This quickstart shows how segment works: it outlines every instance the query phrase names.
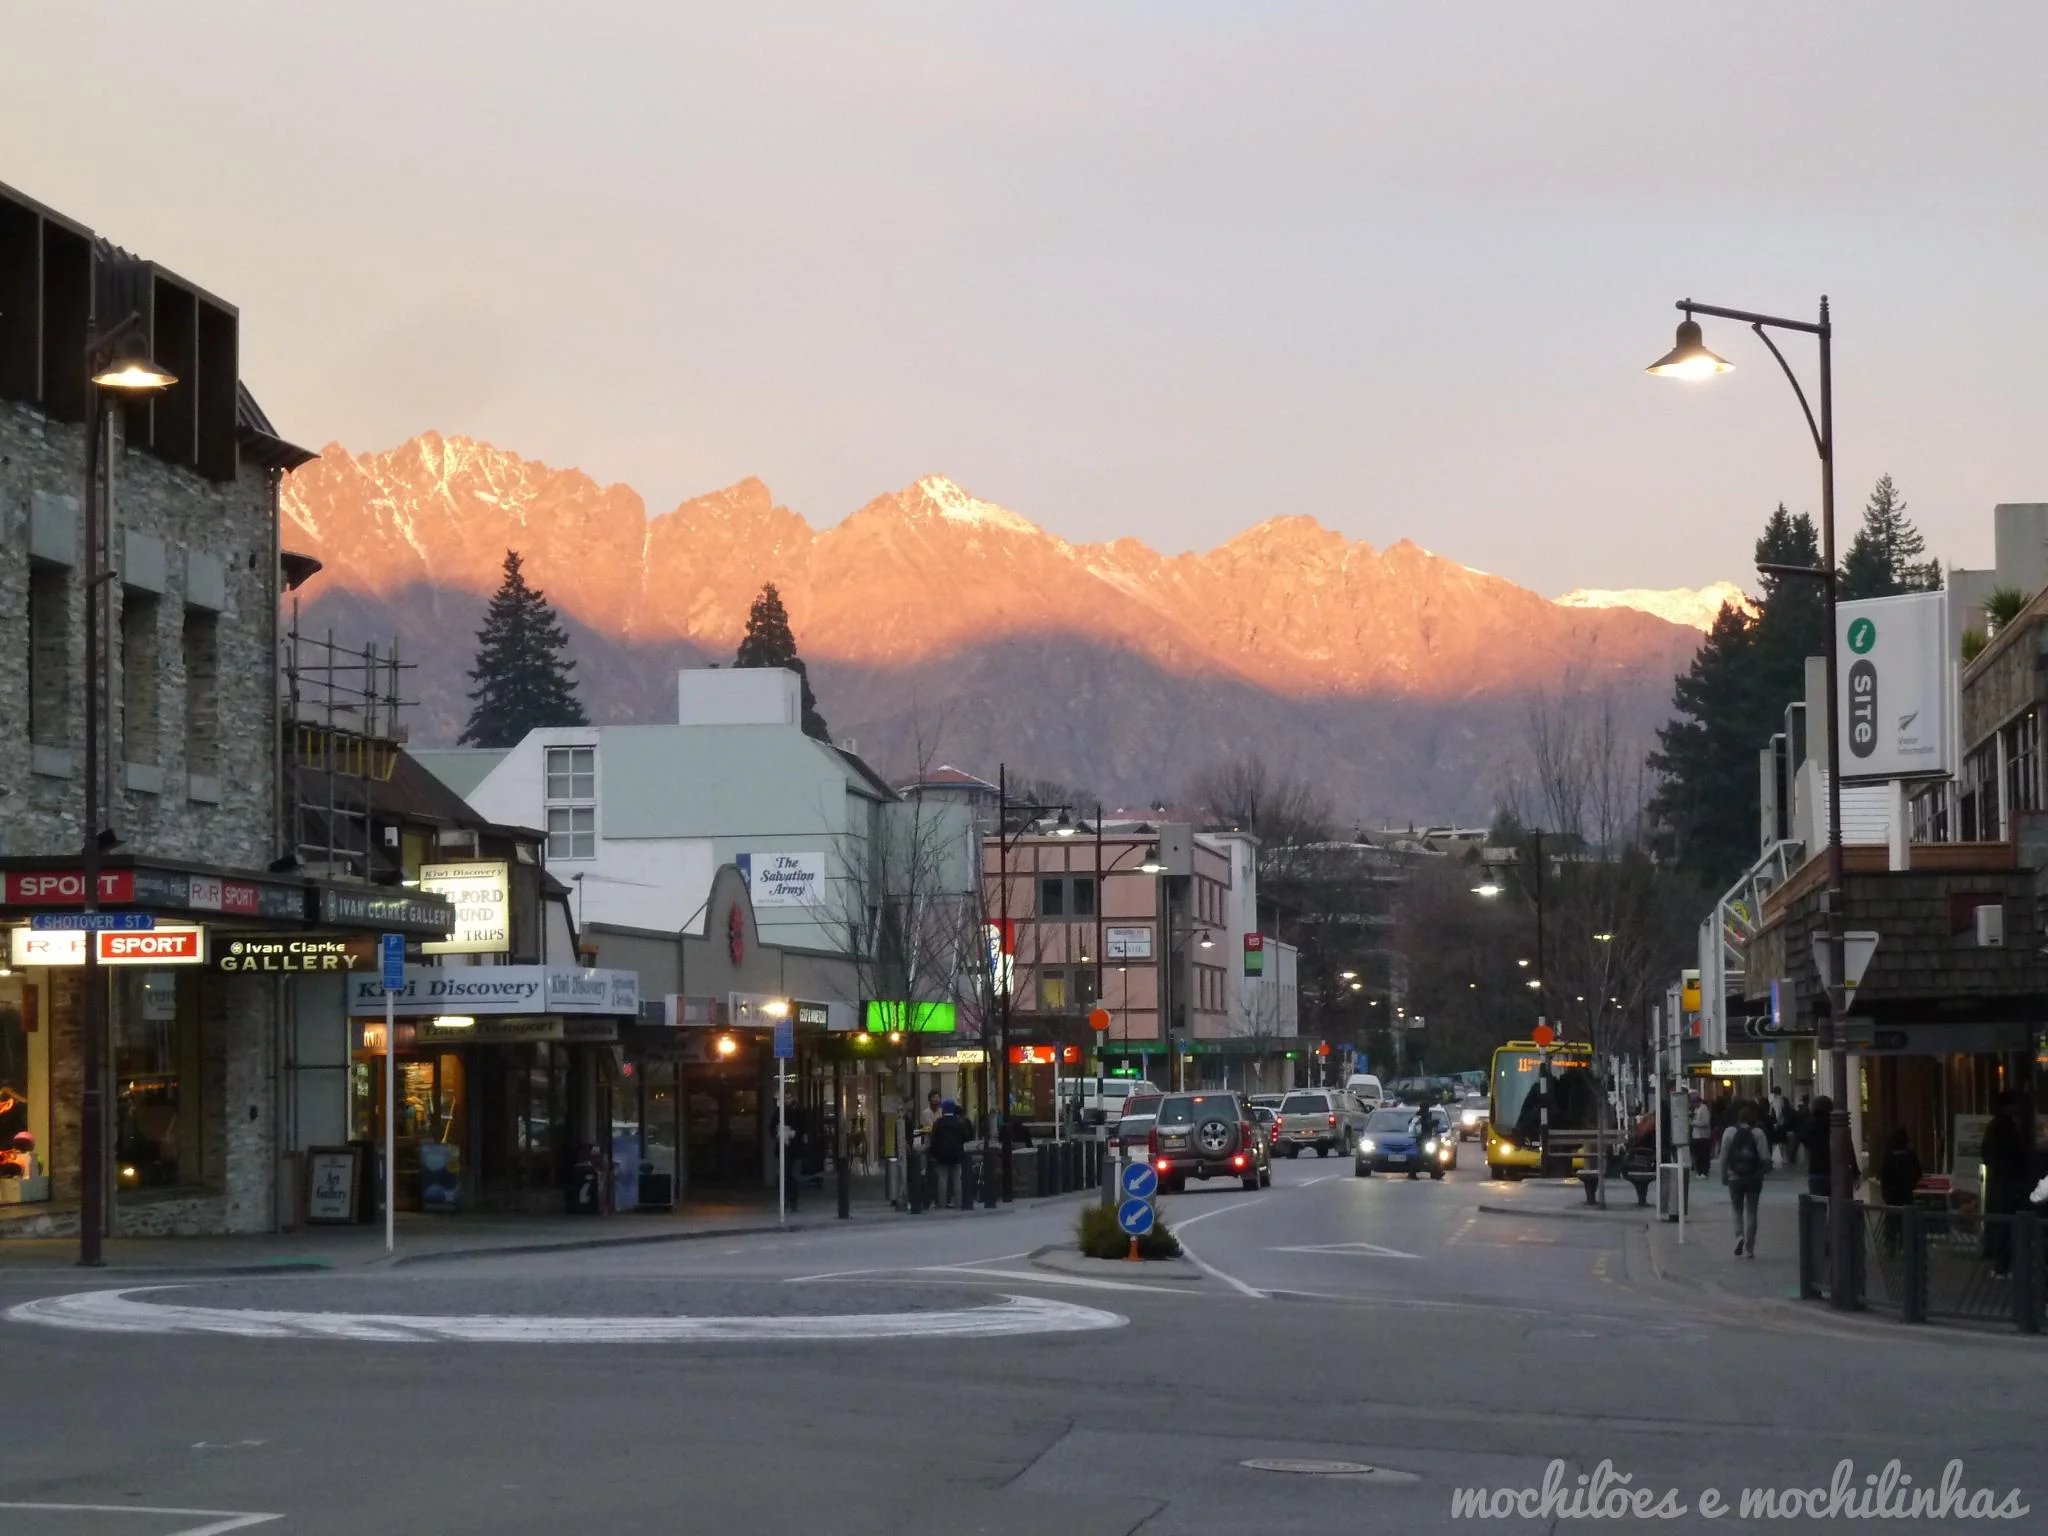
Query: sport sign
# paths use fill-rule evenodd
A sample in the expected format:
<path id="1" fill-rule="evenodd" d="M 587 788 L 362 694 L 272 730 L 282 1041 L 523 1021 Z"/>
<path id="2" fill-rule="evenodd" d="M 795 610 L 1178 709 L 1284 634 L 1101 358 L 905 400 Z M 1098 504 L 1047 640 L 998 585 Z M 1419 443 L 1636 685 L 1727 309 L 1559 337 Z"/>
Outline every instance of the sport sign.
<path id="1" fill-rule="evenodd" d="M 207 959 L 206 930 L 195 926 L 161 924 L 148 931 L 100 931 L 89 935 L 96 942 L 98 963 L 111 966 L 126 965 L 164 966 L 202 964 Z M 64 967 L 85 965 L 88 934 L 79 930 L 50 931 L 16 928 L 10 934 L 10 963 L 16 967 L 47 966 Z"/>

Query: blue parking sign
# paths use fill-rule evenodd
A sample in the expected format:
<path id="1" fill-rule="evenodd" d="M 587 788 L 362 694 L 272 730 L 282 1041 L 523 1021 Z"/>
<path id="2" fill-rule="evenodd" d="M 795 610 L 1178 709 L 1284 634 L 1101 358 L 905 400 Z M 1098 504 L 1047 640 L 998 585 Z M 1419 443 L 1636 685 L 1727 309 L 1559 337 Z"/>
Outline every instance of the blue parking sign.
<path id="1" fill-rule="evenodd" d="M 405 986 L 404 968 L 405 944 L 404 935 L 387 933 L 381 936 L 380 951 L 383 989 L 388 992 L 402 991 Z"/>

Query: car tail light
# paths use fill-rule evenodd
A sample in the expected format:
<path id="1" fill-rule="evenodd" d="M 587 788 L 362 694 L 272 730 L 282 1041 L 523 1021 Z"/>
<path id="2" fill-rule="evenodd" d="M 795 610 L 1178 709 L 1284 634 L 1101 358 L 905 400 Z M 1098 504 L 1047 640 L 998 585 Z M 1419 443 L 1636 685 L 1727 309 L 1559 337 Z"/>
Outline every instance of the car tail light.
<path id="1" fill-rule="evenodd" d="M 1233 1157 L 1233 1166 L 1239 1168 L 1243 1168 L 1246 1163 L 1245 1155 L 1239 1154 Z"/>
<path id="2" fill-rule="evenodd" d="M 1157 1126 L 1147 1133 L 1147 1152 L 1156 1153 L 1159 1149 Z"/>
<path id="3" fill-rule="evenodd" d="M 1328 1124 L 1333 1127 L 1338 1124 L 1338 1116 L 1334 1114 L 1328 1115 Z"/>
<path id="4" fill-rule="evenodd" d="M 1156 1165 L 1156 1171 L 1161 1174 L 1166 1174 L 1170 1172 L 1170 1162 L 1166 1159 L 1162 1158 L 1157 1160 Z"/>

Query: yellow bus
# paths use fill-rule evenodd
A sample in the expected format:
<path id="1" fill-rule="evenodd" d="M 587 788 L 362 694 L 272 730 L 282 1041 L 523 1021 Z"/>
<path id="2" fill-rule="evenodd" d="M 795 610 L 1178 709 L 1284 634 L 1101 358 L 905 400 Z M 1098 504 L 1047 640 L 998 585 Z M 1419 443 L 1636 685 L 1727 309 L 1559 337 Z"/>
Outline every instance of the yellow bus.
<path id="1" fill-rule="evenodd" d="M 1518 1178 L 1547 1171 L 1565 1174 L 1590 1164 L 1598 1134 L 1598 1089 L 1593 1077 L 1591 1045 L 1581 1042 L 1555 1042 L 1546 1049 L 1532 1041 L 1510 1041 L 1493 1052 L 1486 1160 L 1490 1178 Z M 1547 1100 L 1547 1125 L 1543 1112 Z"/>

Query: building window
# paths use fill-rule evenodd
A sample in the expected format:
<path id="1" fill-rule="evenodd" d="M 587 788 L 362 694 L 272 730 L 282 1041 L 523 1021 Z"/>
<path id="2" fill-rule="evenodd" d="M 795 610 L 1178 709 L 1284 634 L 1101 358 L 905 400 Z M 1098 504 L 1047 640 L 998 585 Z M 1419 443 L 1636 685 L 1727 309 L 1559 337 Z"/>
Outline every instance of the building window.
<path id="1" fill-rule="evenodd" d="M 544 794 L 546 802 L 547 855 L 551 861 L 595 858 L 596 809 L 595 804 L 595 748 L 590 746 L 547 747 L 544 752 Z"/>
<path id="2" fill-rule="evenodd" d="M 159 669 L 160 649 L 157 632 L 159 601 L 156 594 L 130 589 L 122 594 L 121 639 L 122 720 L 124 761 L 142 766 L 159 763 Z"/>
<path id="3" fill-rule="evenodd" d="M 60 748 L 68 745 L 70 588 L 68 568 L 36 561 L 30 565 L 28 616 L 28 723 L 31 744 Z"/>
<path id="4" fill-rule="evenodd" d="M 116 1167 L 118 1188 L 124 1191 L 200 1184 L 200 1045 L 194 979 L 180 986 L 181 977 L 173 971 L 146 971 L 129 977 L 112 1029 L 113 1073 L 116 1088 Z"/>
<path id="5" fill-rule="evenodd" d="M 1097 914 L 1096 886 L 1093 875 L 1079 876 L 1046 876 L 1039 879 L 1039 917 L 1092 920 Z"/>
<path id="6" fill-rule="evenodd" d="M 1995 738 L 1986 742 L 1966 757 L 1963 767 L 1960 803 L 1962 841 L 1990 841 L 2000 840 L 1999 779 L 1997 768 L 1997 743 Z"/>
<path id="7" fill-rule="evenodd" d="M 1092 965 L 1072 968 L 1044 968 L 1038 972 L 1038 998 L 1040 1011 L 1048 1012 L 1076 1012 L 1088 1009 L 1097 1001 L 1096 974 Z"/>
<path id="8" fill-rule="evenodd" d="M 185 754 L 187 774 L 216 779 L 219 775 L 218 640 L 218 615 L 206 609 L 186 608 L 182 646 L 185 675 Z"/>
<path id="9" fill-rule="evenodd" d="M 595 858 L 595 807 L 550 806 L 547 810 L 547 856 L 552 861 Z"/>
<path id="10" fill-rule="evenodd" d="M 549 747 L 545 749 L 546 798 L 547 802 L 595 802 L 595 747 Z"/>
<path id="11" fill-rule="evenodd" d="M 2009 814 L 2038 810 L 2041 806 L 2039 770 L 2039 712 L 2029 708 L 2025 713 L 2002 730 L 2006 770 L 2004 803 Z"/>

